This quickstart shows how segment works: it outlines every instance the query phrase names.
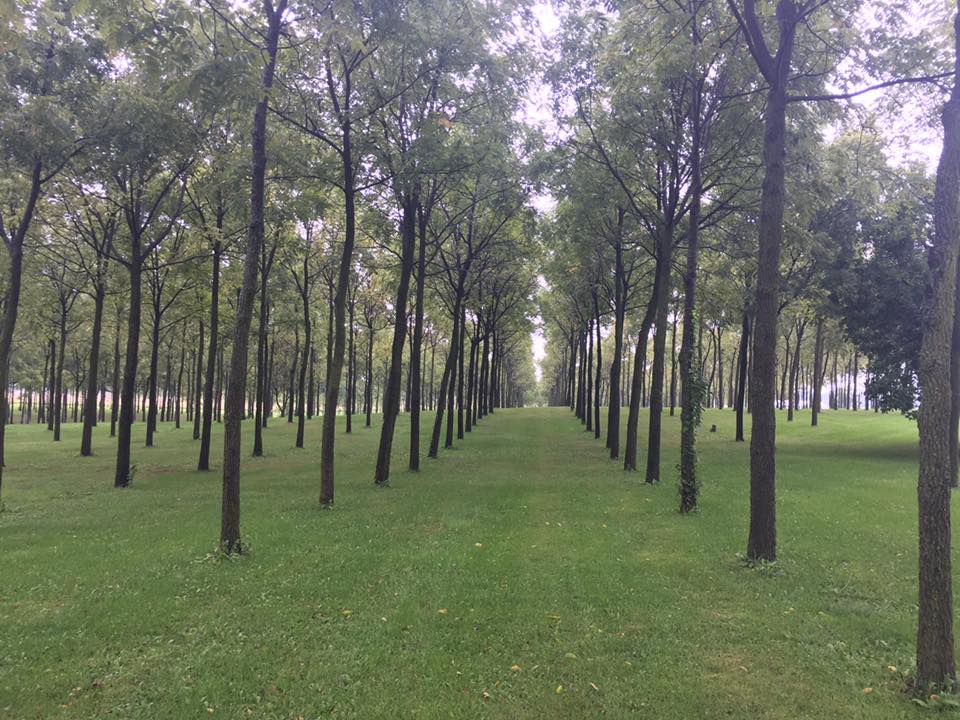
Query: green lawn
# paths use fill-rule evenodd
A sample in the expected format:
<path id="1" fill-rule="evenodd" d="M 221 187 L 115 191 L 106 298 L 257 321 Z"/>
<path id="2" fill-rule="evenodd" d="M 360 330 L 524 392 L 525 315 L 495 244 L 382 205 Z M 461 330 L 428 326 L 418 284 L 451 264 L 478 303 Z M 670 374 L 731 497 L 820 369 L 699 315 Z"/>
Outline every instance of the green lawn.
<path id="1" fill-rule="evenodd" d="M 708 411 L 701 440 L 702 511 L 687 518 L 675 513 L 678 418 L 666 418 L 665 483 L 651 487 L 606 459 L 604 448 L 563 409 L 497 411 L 460 445 L 414 475 L 398 468 L 388 489 L 374 489 L 371 475 L 378 433 L 362 427 L 338 438 L 337 509 L 318 510 L 319 421 L 309 423 L 306 451 L 293 449 L 294 426 L 274 419 L 265 437 L 267 457 L 244 461 L 242 531 L 251 553 L 238 560 L 220 560 L 214 551 L 219 527 L 220 473 L 198 474 L 191 432 L 162 425 L 154 450 L 142 448 L 143 424 L 135 426 L 136 481 L 126 490 L 112 489 L 113 447 L 102 426 L 95 437 L 96 458 L 79 458 L 79 428 L 68 425 L 58 446 L 43 428 L 8 428 L 3 512 L 0 516 L 0 717 L 7 718 L 517 718 L 914 718 L 927 714 L 899 692 L 912 662 L 915 622 L 916 508 L 916 428 L 904 418 L 827 412 L 815 430 L 804 412 L 791 427 L 782 420 L 779 456 L 779 562 L 772 567 L 749 569 L 738 558 L 746 540 L 748 447 L 733 442 L 733 413 Z M 398 427 L 395 466 L 406 467 L 407 418 Z"/>

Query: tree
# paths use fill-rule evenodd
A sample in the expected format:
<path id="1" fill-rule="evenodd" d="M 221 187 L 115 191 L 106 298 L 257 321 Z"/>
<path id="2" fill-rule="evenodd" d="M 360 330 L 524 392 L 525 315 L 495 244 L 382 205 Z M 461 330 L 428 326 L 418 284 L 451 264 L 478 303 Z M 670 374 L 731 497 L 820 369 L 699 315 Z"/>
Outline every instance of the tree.
<path id="1" fill-rule="evenodd" d="M 958 258 L 960 254 L 960 7 L 958 3 L 954 24 L 954 85 L 942 112 L 943 146 L 938 166 L 934 200 L 934 233 L 928 256 L 931 278 L 931 290 L 925 315 L 919 361 L 921 399 L 918 415 L 920 442 L 920 463 L 918 485 L 919 526 L 919 585 L 916 688 L 922 693 L 931 687 L 954 687 L 957 681 L 953 629 L 950 498 L 955 458 L 956 437 L 950 440 L 952 406 L 951 369 L 957 286 Z"/>
<path id="2" fill-rule="evenodd" d="M 240 534 L 240 501 L 239 484 L 240 476 L 241 426 L 247 369 L 247 354 L 254 299 L 257 288 L 257 271 L 264 239 L 264 207 L 267 160 L 267 114 L 274 80 L 281 35 L 284 29 L 287 0 L 279 0 L 276 6 L 269 0 L 263 0 L 261 10 L 267 29 L 262 33 L 264 60 L 260 76 L 260 96 L 253 113 L 251 145 L 251 176 L 250 209 L 242 284 L 236 314 L 230 372 L 224 404 L 224 449 L 220 544 L 221 551 L 228 555 L 240 553 L 242 549 Z"/>

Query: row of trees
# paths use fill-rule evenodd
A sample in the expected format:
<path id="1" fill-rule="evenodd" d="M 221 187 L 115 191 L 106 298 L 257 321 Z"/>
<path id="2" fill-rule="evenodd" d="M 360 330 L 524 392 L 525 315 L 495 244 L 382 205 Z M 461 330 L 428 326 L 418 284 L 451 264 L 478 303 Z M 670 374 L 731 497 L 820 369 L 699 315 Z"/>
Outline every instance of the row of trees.
<path id="1" fill-rule="evenodd" d="M 873 3 L 868 20 L 858 3 L 694 1 L 669 4 L 619 3 L 614 8 L 579 2 L 569 7 L 551 73 L 564 140 L 557 149 L 549 181 L 558 203 L 550 228 L 541 305 L 553 358 L 546 367 L 549 401 L 569 405 L 599 439 L 605 421 L 607 449 L 628 471 L 640 469 L 638 421 L 643 405 L 649 410 L 644 479 L 657 483 L 662 477 L 661 419 L 667 407 L 680 406 L 679 510 L 687 513 L 698 507 L 696 435 L 703 407 L 732 404 L 737 411 L 737 440 L 744 440 L 744 409 L 750 407 L 750 528 L 746 557 L 759 563 L 776 560 L 775 409 L 787 407 L 789 420 L 805 395 L 816 425 L 827 381 L 829 407 L 861 407 L 919 412 L 922 456 L 920 482 L 920 611 L 917 687 L 955 683 L 949 556 L 949 488 L 955 479 L 960 385 L 950 371 L 951 337 L 960 338 L 960 323 L 954 323 L 956 223 L 957 179 L 949 126 L 935 194 L 925 168 L 887 159 L 898 154 L 878 128 L 911 104 L 913 114 L 929 117 L 954 78 L 953 59 L 935 29 L 904 17 L 901 4 Z M 883 87 L 898 91 L 873 109 L 839 102 Z M 626 436 L 621 439 L 621 407 L 627 407 Z M 954 122 L 951 99 L 943 123 Z"/>
<path id="2" fill-rule="evenodd" d="M 640 469 L 640 408 L 649 407 L 644 479 L 662 480 L 661 421 L 675 401 L 681 413 L 680 509 L 697 509 L 696 432 L 703 406 L 734 401 L 744 438 L 744 407 L 751 409 L 750 561 L 776 559 L 775 446 L 777 404 L 820 403 L 824 378 L 835 376 L 854 405 L 863 361 L 871 406 L 912 410 L 920 399 L 920 622 L 917 683 L 954 683 L 948 494 L 957 465 L 957 419 L 960 414 L 960 323 L 955 322 L 957 252 L 960 245 L 960 115 L 955 92 L 943 113 L 946 143 L 933 194 L 924 170 L 893 166 L 877 127 L 892 114 L 836 106 L 870 88 L 899 87 L 921 113 L 940 101 L 937 82 L 955 78 L 956 59 L 906 16 L 901 3 L 873 3 L 868 23 L 858 2 L 679 0 L 673 4 L 569 2 L 547 72 L 563 137 L 551 150 L 519 118 L 527 81 L 536 71 L 531 8 L 521 0 L 367 0 L 137 3 L 37 0 L 0 25 L 3 82 L 0 86 L 0 234 L 6 248 L 0 340 L 0 440 L 21 396 L 57 432 L 70 399 L 84 422 L 81 453 L 92 453 L 92 426 L 116 407 L 116 487 L 132 480 L 134 417 L 141 407 L 149 446 L 162 418 L 187 413 L 199 442 L 198 469 L 209 470 L 212 422 L 223 415 L 224 447 L 220 545 L 225 553 L 240 553 L 241 420 L 253 415 L 253 455 L 264 452 L 262 428 L 280 401 L 303 447 L 307 417 L 322 415 L 319 503 L 334 503 L 337 410 L 383 411 L 374 483 L 389 482 L 398 413 L 411 412 L 408 467 L 420 468 L 422 409 L 436 407 L 427 453 L 433 457 L 495 408 L 531 398 L 530 330 L 536 289 L 554 359 L 547 372 L 549 398 L 572 406 L 628 470 Z M 550 222 L 539 225 L 527 202 L 537 181 L 559 201 Z"/>
<path id="3" fill-rule="evenodd" d="M 148 447 L 163 421 L 192 423 L 200 470 L 209 470 L 213 422 L 224 422 L 222 549 L 240 553 L 239 498 L 241 420 L 251 417 L 252 455 L 264 454 L 263 428 L 277 411 L 297 425 L 296 446 L 305 447 L 305 420 L 321 415 L 320 503 L 334 503 L 336 415 L 345 412 L 348 433 L 358 412 L 369 426 L 377 409 L 383 416 L 375 482 L 387 483 L 398 412 L 410 412 L 409 468 L 420 468 L 422 409 L 437 410 L 428 452 L 434 457 L 496 408 L 524 404 L 533 388 L 529 319 L 539 253 L 526 169 L 538 139 L 514 119 L 529 58 L 520 26 L 528 11 L 518 3 L 332 2 L 320 7 L 281 0 L 244 7 L 216 1 L 149 5 L 52 1 L 27 4 L 21 17 L 3 25 L 3 97 L 4 182 L 0 190 L 0 228 L 8 251 L 0 358 L 4 422 L 46 422 L 58 441 L 62 421 L 83 421 L 81 455 L 94 452 L 92 427 L 109 417 L 117 440 L 116 487 L 130 484 L 135 460 L 133 428 L 139 410 Z"/>

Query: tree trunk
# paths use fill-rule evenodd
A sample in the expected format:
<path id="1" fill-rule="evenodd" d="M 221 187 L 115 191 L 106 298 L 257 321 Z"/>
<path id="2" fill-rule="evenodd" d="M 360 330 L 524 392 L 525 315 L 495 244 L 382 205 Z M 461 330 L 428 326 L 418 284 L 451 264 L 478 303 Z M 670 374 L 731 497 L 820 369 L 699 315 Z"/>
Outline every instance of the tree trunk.
<path id="1" fill-rule="evenodd" d="M 700 417 L 700 405 L 703 400 L 701 389 L 702 378 L 696 376 L 693 368 L 694 338 L 694 327 L 696 320 L 696 301 L 702 185 L 701 170 L 701 114 L 700 103 L 702 86 L 691 88 L 692 99 L 690 111 L 692 124 L 692 144 L 690 162 L 691 201 L 689 210 L 686 264 L 683 280 L 684 295 L 682 341 L 680 354 L 681 390 L 680 490 L 680 513 L 688 513 L 697 509 L 699 498 L 699 485 L 696 474 L 696 432 Z"/>
<path id="2" fill-rule="evenodd" d="M 678 318 L 675 312 L 671 325 L 671 371 L 669 385 L 669 396 L 670 416 L 674 416 L 677 396 L 677 382 L 678 360 L 676 350 L 676 342 Z"/>
<path id="3" fill-rule="evenodd" d="M 116 431 L 119 409 L 119 403 L 121 394 L 120 387 L 120 343 L 121 321 L 121 312 L 118 306 L 117 319 L 117 324 L 115 337 L 113 363 L 113 370 L 111 390 L 111 414 L 110 437 L 116 437 Z"/>
<path id="4" fill-rule="evenodd" d="M 823 334 L 823 319 L 819 316 L 816 322 L 815 335 L 813 381 L 811 391 L 811 425 L 815 427 L 818 426 L 818 420 L 821 409 L 822 395 L 822 378 L 825 371 L 824 367 L 823 350 L 824 341 Z"/>
<path id="5" fill-rule="evenodd" d="M 757 561 L 774 561 L 776 557 L 775 443 L 776 431 L 775 404 L 776 351 L 780 266 L 780 251 L 784 209 L 786 95 L 784 86 L 774 86 L 768 93 L 765 118 L 764 147 L 765 174 L 762 186 L 759 228 L 759 248 L 752 348 L 752 370 L 750 378 L 750 407 L 752 412 L 750 507 L 750 527 L 747 548 L 747 558 Z M 789 68 L 789 53 L 785 61 Z"/>
<path id="6" fill-rule="evenodd" d="M 63 386 L 63 382 L 66 336 L 66 324 L 67 320 L 66 309 L 63 307 L 60 320 L 59 335 L 58 363 L 56 368 L 55 387 L 54 424 L 53 429 L 55 442 L 61 440 L 61 427 L 66 411 L 66 391 Z M 4 389 L 4 399 L 7 393 Z"/>
<path id="7" fill-rule="evenodd" d="M 348 371 L 347 376 L 347 387 L 345 409 L 345 433 L 352 433 L 352 418 L 355 407 L 356 375 L 355 332 L 355 300 L 351 298 L 348 305 L 347 339 L 348 337 L 347 358 Z"/>
<path id="8" fill-rule="evenodd" d="M 744 442 L 744 417 L 746 402 L 746 389 L 748 373 L 748 355 L 750 343 L 751 325 L 749 310 L 745 308 L 742 320 L 740 341 L 738 353 L 737 384 L 736 396 L 734 406 L 736 418 L 735 442 Z"/>
<path id="9" fill-rule="evenodd" d="M 595 342 L 596 350 L 596 365 L 594 399 L 594 435 L 595 439 L 599 439 L 601 435 L 601 424 L 600 420 L 601 412 L 602 369 L 602 354 L 601 345 L 602 341 L 601 332 L 601 320 L 596 291 L 593 295 L 596 336 Z"/>
<path id="10" fill-rule="evenodd" d="M 465 432 L 472 432 L 473 426 L 475 422 L 476 358 L 479 341 L 475 325 L 474 331 L 470 340 L 470 350 L 467 374 L 467 382 Z"/>
<path id="11" fill-rule="evenodd" d="M 255 412 L 254 443 L 252 455 L 257 458 L 263 455 L 263 430 L 265 418 L 268 411 L 265 406 L 270 393 L 269 392 L 267 372 L 267 340 L 268 304 L 266 294 L 266 273 L 265 265 L 261 272 L 260 293 L 260 313 L 258 329 L 256 389 Z"/>
<path id="12" fill-rule="evenodd" d="M 184 336 L 181 341 L 181 353 L 175 391 L 176 395 L 174 414 L 175 428 L 180 430 L 181 426 L 182 394 L 182 385 L 186 359 L 185 338 L 185 334 L 186 326 L 184 326 Z"/>
<path id="13" fill-rule="evenodd" d="M 148 406 L 145 443 L 146 447 L 153 447 L 153 436 L 157 426 L 158 405 L 157 400 L 157 388 L 159 361 L 159 354 L 161 315 L 159 308 L 155 306 L 151 331 L 151 350 L 148 380 Z"/>
<path id="14" fill-rule="evenodd" d="M 466 342 L 465 307 L 461 304 L 461 310 L 460 323 L 461 327 L 460 338 L 460 345 L 458 353 L 457 401 L 457 439 L 464 439 L 464 410 L 465 394 L 464 362 Z"/>
<path id="15" fill-rule="evenodd" d="M 662 274 L 656 299 L 656 313 L 654 339 L 654 352 L 650 391 L 648 448 L 646 472 L 646 483 L 660 482 L 661 432 L 664 387 L 666 338 L 668 329 L 667 317 L 668 313 L 670 288 L 670 274 L 672 270 L 673 227 L 663 228 L 658 257 L 657 272 Z"/>
<path id="16" fill-rule="evenodd" d="M 407 323 L 406 318 L 410 279 L 412 273 L 416 236 L 415 220 L 416 198 L 407 196 L 403 202 L 401 269 L 395 304 L 395 316 L 394 333 L 391 348 L 391 362 L 384 393 L 383 410 L 383 419 L 375 475 L 375 483 L 380 486 L 388 482 L 394 431 L 399 410 L 402 379 L 403 349 L 406 338 Z"/>
<path id="17" fill-rule="evenodd" d="M 424 296 L 426 269 L 427 224 L 423 206 L 418 203 L 417 210 L 417 223 L 419 239 L 416 269 L 415 310 L 413 334 L 411 340 L 411 350 L 410 361 L 413 384 L 411 388 L 410 436 L 408 468 L 413 471 L 418 471 L 420 467 L 420 443 L 422 394 L 423 390 L 420 378 L 424 312 Z"/>
<path id="18" fill-rule="evenodd" d="M 656 309 L 655 299 L 658 295 L 661 278 L 661 273 L 656 272 L 651 297 L 644 316 L 642 320 L 634 355 L 632 376 L 630 388 L 629 408 L 626 440 L 624 454 L 624 471 L 637 471 L 638 427 L 642 395 L 643 375 L 645 371 L 645 365 L 643 361 L 646 355 L 647 341 Z"/>
<path id="19" fill-rule="evenodd" d="M 585 384 L 584 417 L 586 425 L 586 431 L 593 432 L 593 406 L 594 402 L 593 391 L 594 381 L 593 383 L 594 371 L 593 365 L 594 355 L 593 341 L 594 333 L 594 318 L 589 318 L 587 325 L 586 337 L 587 347 L 587 363 L 584 371 L 585 375 Z"/>
<path id="20" fill-rule="evenodd" d="M 99 358 L 102 330 L 102 324 L 105 294 L 105 286 L 103 282 L 97 282 L 94 299 L 94 314 L 89 357 L 89 365 L 86 400 L 84 410 L 84 419 L 81 444 L 81 456 L 88 456 L 92 455 L 92 431 L 96 423 Z"/>
<path id="21" fill-rule="evenodd" d="M 951 546 L 951 492 L 955 434 L 950 438 L 953 393 L 951 387 L 951 354 L 957 302 L 958 254 L 960 250 L 960 79 L 955 78 L 951 95 L 943 110 L 944 141 L 937 172 L 934 202 L 934 239 L 928 253 L 932 291 L 923 333 L 918 374 L 922 392 L 918 416 L 920 443 L 920 462 L 918 482 L 919 533 L 919 599 L 916 690 L 924 695 L 931 689 L 953 689 L 957 683 L 953 629 Z M 958 2 L 958 12 L 954 20 L 955 48 L 954 71 L 960 75 L 960 6 Z"/>
<path id="22" fill-rule="evenodd" d="M 789 371 L 788 392 L 788 422 L 793 422 L 797 401 L 799 367 L 803 336 L 806 324 L 805 320 L 797 323 L 797 328 L 796 339 L 791 366 Z"/>
<path id="23" fill-rule="evenodd" d="M 283 14 L 288 0 L 279 0 L 275 9 L 269 1 L 265 0 L 264 9 L 268 22 L 266 41 L 267 58 L 262 74 L 261 83 L 263 94 L 254 112 L 251 146 L 251 201 L 243 279 L 237 310 L 229 379 L 226 396 L 220 546 L 222 552 L 229 554 L 241 552 L 240 522 L 240 485 L 241 423 L 247 371 L 247 353 L 254 298 L 257 287 L 258 260 L 264 239 L 264 192 L 266 169 L 266 136 L 269 92 L 272 87 Z"/>
<path id="24" fill-rule="evenodd" d="M 141 316 L 141 280 L 142 266 L 140 239 L 134 236 L 131 240 L 131 254 L 129 267 L 130 298 L 124 371 L 121 389 L 116 468 L 114 482 L 115 487 L 127 487 L 130 482 L 130 463 L 132 424 L 134 420 L 136 397 L 136 384 Z"/>
<path id="25" fill-rule="evenodd" d="M 0 388 L 6 388 L 9 383 L 9 369 L 15 328 L 18 317 L 22 279 L 23 247 L 26 234 L 31 222 L 41 192 L 42 176 L 42 162 L 38 156 L 34 161 L 31 176 L 31 188 L 21 217 L 11 237 L 3 236 L 8 255 L 7 278 L 3 308 L 3 321 L 0 325 Z M 7 414 L 6 392 L 0 400 L 0 499 L 2 499 L 2 476 L 4 464 L 4 437 Z M 52 58 L 52 50 L 48 50 L 48 59 Z"/>
<path id="26" fill-rule="evenodd" d="M 202 408 L 202 388 L 203 368 L 204 346 L 204 333 L 205 327 L 204 322 L 200 320 L 196 368 L 194 372 L 193 399 L 193 439 L 197 441 L 200 437 L 200 432 Z"/>
<path id="27" fill-rule="evenodd" d="M 212 259 L 213 264 L 212 272 L 210 320 L 210 336 L 205 380 L 204 381 L 200 448 L 197 471 L 208 471 L 213 417 L 213 398 L 216 367 L 215 363 L 218 357 L 219 315 L 219 297 L 220 273 L 222 246 L 219 235 L 214 243 Z M 217 222 L 218 233 L 222 232 L 222 213 L 218 211 Z"/>
<path id="28" fill-rule="evenodd" d="M 297 433 L 295 445 L 298 449 L 304 447 L 304 440 L 306 405 L 306 385 L 308 366 L 310 362 L 312 328 L 309 305 L 309 275 L 308 256 L 304 256 L 303 269 L 304 275 L 302 293 L 304 328 L 304 343 L 298 385 L 298 418 Z"/>
<path id="29" fill-rule="evenodd" d="M 321 489 L 319 501 L 322 507 L 333 505 L 335 484 L 334 463 L 334 454 L 336 430 L 336 417 L 346 341 L 345 332 L 346 301 L 355 241 L 355 226 L 356 220 L 355 199 L 354 164 L 352 157 L 351 128 L 349 118 L 342 128 L 342 149 L 341 156 L 344 179 L 345 231 L 331 316 L 332 328 L 328 325 L 328 364 L 325 389 L 321 447 Z M 406 307 L 397 308 L 398 317 L 404 316 Z M 405 292 L 402 302 L 406 302 Z M 392 445 L 392 426 L 390 441 Z M 331 328 L 334 334 L 330 338 Z M 400 350 L 403 345 L 401 337 Z M 386 462 L 389 467 L 389 456 Z M 346 96 L 349 101 L 349 91 Z"/>
<path id="30" fill-rule="evenodd" d="M 459 345 L 460 321 L 460 300 L 458 292 L 455 304 L 453 317 L 454 321 L 450 346 L 441 379 L 439 390 L 435 419 L 428 456 L 435 459 L 438 455 L 439 445 L 444 419 L 444 413 L 448 411 L 448 396 L 452 396 L 452 383 L 456 359 L 457 349 Z"/>
<path id="31" fill-rule="evenodd" d="M 372 388 L 373 386 L 373 359 L 374 337 L 374 327 L 372 321 L 368 326 L 368 343 L 366 365 L 365 400 L 365 426 L 369 428 L 372 424 L 373 400 Z"/>

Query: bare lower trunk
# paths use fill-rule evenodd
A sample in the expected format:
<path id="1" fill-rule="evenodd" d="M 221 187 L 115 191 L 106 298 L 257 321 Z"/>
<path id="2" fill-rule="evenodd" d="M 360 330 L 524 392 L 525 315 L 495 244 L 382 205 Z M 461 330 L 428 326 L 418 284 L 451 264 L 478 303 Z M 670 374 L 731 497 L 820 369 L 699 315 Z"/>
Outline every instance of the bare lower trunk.
<path id="1" fill-rule="evenodd" d="M 401 401 L 403 351 L 407 327 L 407 307 L 410 279 L 412 273 L 416 234 L 415 229 L 415 198 L 406 198 L 403 204 L 401 270 L 395 304 L 395 315 L 394 334 L 391 349 L 391 362 L 384 393 L 383 408 L 383 420 L 375 474 L 375 483 L 380 486 L 388 482 L 394 431 Z"/>
<path id="2" fill-rule="evenodd" d="M 422 395 L 423 391 L 420 375 L 421 366 L 424 310 L 423 306 L 426 271 L 426 220 L 423 207 L 418 205 L 417 213 L 419 241 L 417 259 L 414 326 L 411 341 L 410 367 L 413 384 L 411 388 L 411 408 L 410 419 L 411 423 L 408 466 L 411 471 L 418 471 L 420 467 L 420 447 Z"/>
<path id="3" fill-rule="evenodd" d="M 16 230 L 11 237 L 3 236 L 8 254 L 7 283 L 4 301 L 3 320 L 0 330 L 0 388 L 4 388 L 0 404 L 0 500 L 2 500 L 2 476 L 4 464 L 4 436 L 8 413 L 8 406 L 5 389 L 9 382 L 9 368 L 15 328 L 17 322 L 22 279 L 23 244 L 41 193 L 41 178 L 42 164 L 41 159 L 35 158 L 31 175 L 31 187 L 28 198 Z"/>
<path id="4" fill-rule="evenodd" d="M 147 405 L 148 403 L 145 446 L 153 447 L 153 436 L 156 430 L 158 410 L 157 395 L 157 386 L 159 357 L 160 327 L 161 317 L 155 313 L 151 333 L 151 351 L 148 378 L 148 390 Z"/>
<path id="5" fill-rule="evenodd" d="M 630 398 L 627 431 L 624 453 L 624 469 L 628 471 L 637 471 L 638 427 L 642 394 L 642 388 L 648 335 L 651 327 L 656 309 L 655 299 L 658 295 L 661 278 L 661 273 L 656 273 L 650 301 L 643 317 L 635 351 L 630 389 Z"/>
<path id="6" fill-rule="evenodd" d="M 81 446 L 81 456 L 88 456 L 92 455 L 92 431 L 96 423 L 99 358 L 102 330 L 102 325 L 105 291 L 104 284 L 98 282 L 96 287 L 93 324 L 91 338 L 91 347 L 89 357 L 89 367 L 87 381 L 87 390 L 84 407 L 84 413 Z"/>
<path id="7" fill-rule="evenodd" d="M 935 233 L 928 257 L 932 278 L 932 293 L 923 334 L 918 375 L 922 392 L 918 418 L 920 442 L 920 463 L 918 485 L 919 529 L 919 585 L 916 688 L 921 694 L 932 688 L 953 688 L 957 683 L 953 627 L 950 497 L 954 462 L 955 435 L 951 438 L 952 391 L 950 365 L 957 299 L 958 254 L 960 250 L 960 80 L 955 79 L 952 93 L 943 111 L 944 140 L 937 175 L 934 204 Z M 954 22 L 955 40 L 955 71 L 960 73 L 960 14 L 959 10 Z"/>
<path id="8" fill-rule="evenodd" d="M 321 489 L 319 501 L 322 507 L 331 506 L 334 501 L 335 478 L 334 471 L 336 428 L 336 418 L 346 341 L 345 323 L 347 294 L 355 239 L 355 207 L 354 166 L 352 158 L 351 128 L 348 124 L 343 127 L 341 157 L 344 177 L 345 223 L 344 243 L 342 248 L 335 294 L 328 327 L 328 356 L 321 444 Z M 405 306 L 397 310 L 398 315 L 405 312 Z"/>
<path id="9" fill-rule="evenodd" d="M 139 250 L 139 239 L 132 241 L 133 251 L 129 266 L 130 284 L 130 298 L 124 372 L 121 391 L 118 430 L 117 459 L 114 482 L 114 487 L 126 487 L 130 481 L 130 463 L 132 424 L 134 420 L 136 397 L 136 379 L 138 359 L 141 312 L 141 260 Z"/>
<path id="10" fill-rule="evenodd" d="M 696 301 L 699 243 L 699 228 L 701 205 L 701 164 L 700 127 L 701 121 L 699 88 L 693 87 L 690 113 L 692 121 L 691 182 L 691 200 L 688 222 L 686 266 L 683 281 L 683 323 L 680 355 L 681 393 L 680 489 L 680 512 L 688 513 L 697 509 L 699 498 L 699 484 L 696 473 L 696 434 L 703 398 L 701 391 L 701 379 L 694 371 L 693 354 L 695 349 L 694 326 L 696 322 Z"/>
<path id="11" fill-rule="evenodd" d="M 253 457 L 259 457 L 263 455 L 263 429 L 265 417 L 268 411 L 265 406 L 269 393 L 267 373 L 267 337 L 268 305 L 266 295 L 266 273 L 264 269 L 261 276 L 260 299 L 260 314 L 258 332 L 257 357 L 256 396 Z"/>
<path id="12" fill-rule="evenodd" d="M 299 377 L 298 390 L 298 422 L 295 446 L 302 449 L 304 445 L 305 418 L 306 412 L 306 385 L 308 366 L 310 361 L 312 324 L 311 324 L 309 302 L 309 269 L 308 256 L 305 256 L 303 263 L 304 278 L 302 292 L 304 327 L 304 344 Z"/>
<path id="13" fill-rule="evenodd" d="M 219 314 L 219 300 L 221 244 L 218 238 L 214 244 L 212 259 L 213 263 L 211 292 L 210 327 L 210 335 L 206 374 L 204 383 L 202 417 L 199 458 L 197 467 L 199 471 L 208 471 L 213 417 L 213 397 L 216 366 L 215 362 L 218 356 Z"/>
<path id="14" fill-rule="evenodd" d="M 656 312 L 653 361 L 650 391 L 648 449 L 645 480 L 648 484 L 660 481 L 661 435 L 665 365 L 665 354 L 668 325 L 667 321 L 670 289 L 670 274 L 672 270 L 673 227 L 663 228 L 661 240 L 661 248 L 658 254 L 657 272 L 664 274 L 660 281 L 656 298 Z"/>
<path id="15" fill-rule="evenodd" d="M 752 352 L 752 371 L 750 379 L 750 404 L 752 416 L 751 439 L 750 528 L 746 555 L 752 560 L 772 561 L 776 559 L 775 442 L 776 430 L 775 397 L 778 296 L 780 273 L 780 251 L 784 208 L 786 95 L 784 89 L 774 87 L 768 94 L 766 109 L 764 144 L 765 175 L 762 187 L 759 233 L 759 250 Z"/>
<path id="16" fill-rule="evenodd" d="M 221 550 L 228 554 L 241 552 L 240 525 L 240 485 L 241 423 L 247 371 L 247 354 L 254 299 L 257 287 L 258 260 L 264 239 L 264 204 L 266 164 L 266 137 L 269 91 L 272 87 L 282 20 L 286 7 L 286 0 L 280 0 L 275 9 L 269 1 L 265 0 L 265 12 L 268 22 L 266 41 L 267 60 L 262 74 L 261 83 L 264 93 L 257 105 L 254 114 L 251 147 L 252 164 L 251 201 L 243 279 L 237 310 L 230 372 L 225 405 L 223 479 L 220 544 Z"/>

